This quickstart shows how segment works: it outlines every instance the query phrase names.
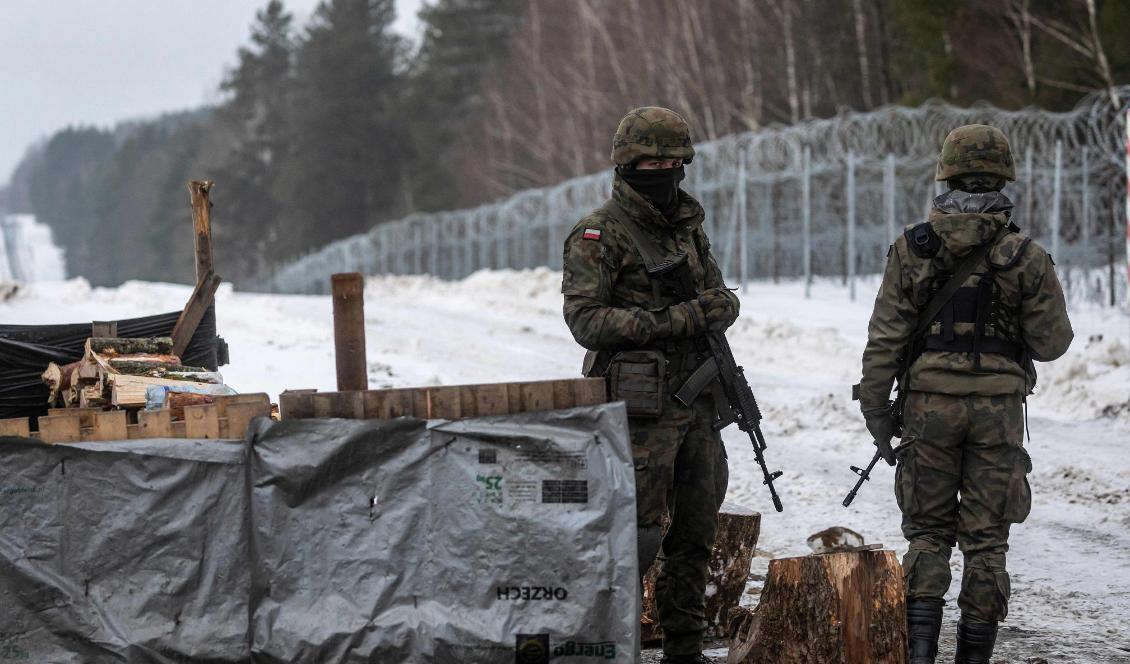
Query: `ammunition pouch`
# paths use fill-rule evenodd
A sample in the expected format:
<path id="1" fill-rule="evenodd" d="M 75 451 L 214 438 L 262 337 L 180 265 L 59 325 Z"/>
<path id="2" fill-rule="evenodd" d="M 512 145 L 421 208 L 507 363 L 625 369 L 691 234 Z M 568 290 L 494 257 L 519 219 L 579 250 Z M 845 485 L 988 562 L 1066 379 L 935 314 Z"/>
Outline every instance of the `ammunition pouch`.
<path id="1" fill-rule="evenodd" d="M 666 361 L 664 355 L 655 351 L 624 351 L 615 355 L 609 364 L 608 373 L 610 398 L 614 401 L 624 401 L 627 406 L 627 412 L 630 417 L 660 417 L 663 413 L 667 398 L 666 375 Z"/>

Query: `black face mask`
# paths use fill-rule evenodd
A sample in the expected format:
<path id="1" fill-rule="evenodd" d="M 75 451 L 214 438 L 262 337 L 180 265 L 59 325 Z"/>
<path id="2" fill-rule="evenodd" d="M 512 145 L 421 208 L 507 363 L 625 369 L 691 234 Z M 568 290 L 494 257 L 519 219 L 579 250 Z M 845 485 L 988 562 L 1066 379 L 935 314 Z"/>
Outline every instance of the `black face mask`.
<path id="1" fill-rule="evenodd" d="M 652 205 L 667 217 L 673 214 L 678 203 L 678 185 L 685 177 L 685 171 L 683 165 L 674 168 L 641 170 L 631 168 L 617 167 L 617 171 L 626 182 Z"/>

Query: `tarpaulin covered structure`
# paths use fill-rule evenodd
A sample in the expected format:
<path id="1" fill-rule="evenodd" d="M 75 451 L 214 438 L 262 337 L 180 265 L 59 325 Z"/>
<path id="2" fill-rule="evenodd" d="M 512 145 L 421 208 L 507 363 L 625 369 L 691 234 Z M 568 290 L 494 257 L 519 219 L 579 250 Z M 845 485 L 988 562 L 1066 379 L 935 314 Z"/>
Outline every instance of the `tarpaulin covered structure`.
<path id="1" fill-rule="evenodd" d="M 37 417 L 47 413 L 49 390 L 40 378 L 50 362 L 62 365 L 82 359 L 85 341 L 91 336 L 91 323 L 53 325 L 0 325 L 0 418 Z M 215 308 L 212 304 L 198 325 L 182 358 L 184 364 L 214 371 L 228 360 L 226 346 L 216 334 Z M 181 314 L 177 311 L 145 317 L 116 321 L 118 335 L 124 337 L 170 336 Z"/>
<path id="2" fill-rule="evenodd" d="M 623 404 L 452 421 L 396 420 L 255 420 L 244 443 L 172 440 L 51 446 L 12 439 L 0 442 L 0 658 L 58 662 L 556 662 L 631 661 L 638 630 L 637 561 L 635 551 L 634 473 Z"/>

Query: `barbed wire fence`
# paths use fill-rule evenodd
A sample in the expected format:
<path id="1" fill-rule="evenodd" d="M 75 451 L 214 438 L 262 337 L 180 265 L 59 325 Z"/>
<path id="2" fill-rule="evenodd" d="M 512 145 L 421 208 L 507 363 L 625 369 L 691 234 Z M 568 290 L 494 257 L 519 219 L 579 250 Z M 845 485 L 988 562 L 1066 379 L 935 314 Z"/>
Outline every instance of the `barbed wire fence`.
<path id="1" fill-rule="evenodd" d="M 1106 95 L 1094 93 L 1069 112 L 1059 113 L 1031 108 L 1011 112 L 983 104 L 962 108 L 936 101 L 913 108 L 895 106 L 736 135 L 699 145 L 684 187 L 703 203 L 715 255 L 731 283 L 743 284 L 752 280 L 839 277 L 854 298 L 856 276 L 881 272 L 890 241 L 907 225 L 925 220 L 932 198 L 943 190 L 933 179 L 936 154 L 947 132 L 962 124 L 983 123 L 1000 127 L 1010 139 L 1017 165 L 1017 180 L 1005 189 L 1017 206 L 1012 219 L 1053 255 L 1072 301 L 1118 303 L 1126 296 L 1127 108 L 1114 108 Z M 412 215 L 333 243 L 280 267 L 259 286 L 266 291 L 295 293 L 325 293 L 333 272 L 358 271 L 367 274 L 427 274 L 455 280 L 482 269 L 560 268 L 563 240 L 577 220 L 606 200 L 611 180 L 608 170 L 549 187 L 523 191 L 501 201 L 471 209 Z M 1122 99 L 1130 99 L 1130 86 L 1122 89 Z"/>

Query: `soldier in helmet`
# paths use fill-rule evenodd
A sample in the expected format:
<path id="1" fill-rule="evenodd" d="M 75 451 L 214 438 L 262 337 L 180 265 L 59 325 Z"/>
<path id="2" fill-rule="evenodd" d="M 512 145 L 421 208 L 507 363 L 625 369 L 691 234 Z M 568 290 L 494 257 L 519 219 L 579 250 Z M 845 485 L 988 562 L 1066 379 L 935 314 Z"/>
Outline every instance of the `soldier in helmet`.
<path id="1" fill-rule="evenodd" d="M 687 408 L 670 396 L 705 358 L 700 349 L 703 332 L 727 329 L 738 316 L 739 300 L 725 285 L 702 226 L 705 213 L 700 203 L 678 186 L 695 154 L 687 122 L 677 114 L 663 107 L 635 108 L 622 119 L 614 135 L 612 157 L 615 166 L 611 199 L 579 221 L 565 240 L 563 268 L 564 317 L 576 341 L 588 350 L 582 372 L 588 376 L 609 376 L 613 398 L 627 401 L 637 488 L 638 546 L 640 573 L 644 573 L 661 550 L 661 570 L 656 587 L 656 605 L 663 633 L 664 663 L 703 662 L 704 596 L 718 513 L 728 482 L 726 455 L 719 433 L 713 429 L 714 408 L 711 395 L 703 394 Z M 648 254 L 665 256 L 684 252 L 701 294 L 694 299 L 682 302 L 649 276 Z M 667 533 L 661 539 L 660 523 L 665 514 L 671 519 Z"/>
<path id="2" fill-rule="evenodd" d="M 908 229 L 893 244 L 869 325 L 859 396 L 867 427 L 878 443 L 887 444 L 901 430 L 895 492 L 909 549 L 902 563 L 907 585 L 908 628 L 911 664 L 935 662 L 944 601 L 951 579 L 949 560 L 955 542 L 965 556 L 959 606 L 956 663 L 989 663 L 999 622 L 1006 617 L 1011 587 L 1006 562 L 1010 524 L 1023 522 L 1030 510 L 1030 458 L 1023 446 L 1025 398 L 1035 384 L 1033 360 L 1051 361 L 1065 353 L 1073 337 L 1064 297 L 1049 254 L 1011 223 L 1013 204 L 1001 189 L 1016 177 L 1008 141 L 1000 130 L 981 124 L 956 128 L 946 138 L 937 164 L 936 179 L 947 183 L 949 191 L 935 198 L 928 221 Z M 955 272 L 969 274 L 950 297 L 945 285 Z M 902 420 L 889 400 L 897 376 Z M 927 310 L 939 312 L 926 322 Z"/>

